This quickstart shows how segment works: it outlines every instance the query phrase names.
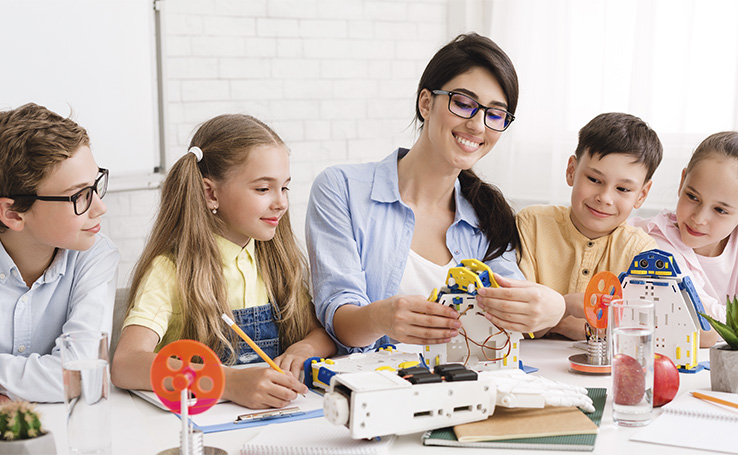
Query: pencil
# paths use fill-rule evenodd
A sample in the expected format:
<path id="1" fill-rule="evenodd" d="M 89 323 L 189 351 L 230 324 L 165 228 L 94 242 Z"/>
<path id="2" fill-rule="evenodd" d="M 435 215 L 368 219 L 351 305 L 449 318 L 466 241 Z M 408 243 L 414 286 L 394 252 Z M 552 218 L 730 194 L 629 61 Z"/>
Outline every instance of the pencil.
<path id="1" fill-rule="evenodd" d="M 285 373 L 245 332 L 227 315 L 222 313 L 222 318 L 244 341 L 266 362 L 275 370 L 281 373 Z"/>
<path id="2" fill-rule="evenodd" d="M 706 401 L 712 402 L 738 409 L 738 403 L 733 402 L 714 397 L 709 395 L 703 394 L 699 392 L 691 392 L 692 396 L 699 399 Z"/>

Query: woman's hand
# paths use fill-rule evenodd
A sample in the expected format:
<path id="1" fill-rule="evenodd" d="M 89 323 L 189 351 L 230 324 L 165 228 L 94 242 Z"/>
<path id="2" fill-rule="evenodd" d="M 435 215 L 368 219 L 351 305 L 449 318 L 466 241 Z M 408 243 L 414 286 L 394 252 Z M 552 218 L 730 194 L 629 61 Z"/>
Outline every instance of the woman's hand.
<path id="1" fill-rule="evenodd" d="M 272 408 L 280 408 L 286 406 L 300 394 L 308 393 L 307 387 L 301 383 L 290 373 L 281 373 L 269 367 L 258 367 L 239 369 L 225 367 L 226 379 L 226 391 L 224 397 L 236 403 L 253 409 Z"/>
<path id="2" fill-rule="evenodd" d="M 477 302 L 486 312 L 486 317 L 498 327 L 513 331 L 525 333 L 547 329 L 556 325 L 565 313 L 566 305 L 562 295 L 545 286 L 529 281 L 508 279 L 495 274 L 495 278 L 500 288 L 485 287 L 478 289 Z"/>
<path id="3" fill-rule="evenodd" d="M 458 312 L 454 309 L 435 302 L 431 302 L 421 296 L 396 296 L 370 304 L 370 323 L 376 327 L 380 333 L 385 334 L 398 341 L 411 344 L 435 344 L 448 342 L 458 334 L 458 330 L 461 326 Z"/>
<path id="4" fill-rule="evenodd" d="M 458 318 L 458 312 L 452 308 L 432 302 L 421 296 L 403 295 L 373 302 L 367 306 L 344 305 L 337 309 L 334 318 L 334 329 L 337 337 L 344 345 L 358 347 L 370 345 L 381 337 L 386 335 L 400 342 L 411 344 L 432 344 L 445 343 L 458 334 L 458 328 L 462 326 Z"/>

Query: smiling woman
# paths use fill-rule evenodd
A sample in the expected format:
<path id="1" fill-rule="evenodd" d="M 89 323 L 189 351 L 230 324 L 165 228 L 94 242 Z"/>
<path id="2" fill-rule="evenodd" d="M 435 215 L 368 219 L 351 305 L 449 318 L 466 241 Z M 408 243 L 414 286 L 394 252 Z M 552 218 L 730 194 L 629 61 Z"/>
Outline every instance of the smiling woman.
<path id="1" fill-rule="evenodd" d="M 481 289 L 477 301 L 494 324 L 509 330 L 527 332 L 555 325 L 564 311 L 563 297 L 546 288 L 523 280 L 516 263 L 514 248 L 518 241 L 513 212 L 498 189 L 482 181 L 471 169 L 479 160 L 489 153 L 513 120 L 518 98 L 517 74 L 508 56 L 490 39 L 473 33 L 459 36 L 435 53 L 421 77 L 416 96 L 416 118 L 421 136 L 410 149 L 399 148 L 379 163 L 330 167 L 318 176 L 313 184 L 307 212 L 306 230 L 317 316 L 344 351 L 365 350 L 391 338 L 406 343 L 422 344 L 445 343 L 460 332 L 457 311 L 425 300 L 429 292 L 445 279 L 447 270 L 464 259 L 475 258 L 487 262 L 503 289 Z"/>

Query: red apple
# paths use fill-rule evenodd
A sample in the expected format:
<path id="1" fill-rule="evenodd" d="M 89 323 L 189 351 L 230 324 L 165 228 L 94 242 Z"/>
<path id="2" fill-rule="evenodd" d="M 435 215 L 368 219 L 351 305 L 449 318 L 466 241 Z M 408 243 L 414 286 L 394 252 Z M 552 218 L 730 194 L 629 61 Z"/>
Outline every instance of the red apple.
<path id="1" fill-rule="evenodd" d="M 613 360 L 612 365 L 613 387 L 614 403 L 620 405 L 635 405 L 641 402 L 645 392 L 645 373 L 643 368 L 638 361 L 634 358 L 624 354 L 616 354 Z"/>
<path id="2" fill-rule="evenodd" d="M 677 393 L 679 388 L 679 373 L 677 368 L 671 359 L 663 354 L 655 354 L 654 371 L 653 406 L 658 407 L 668 403 L 673 400 Z"/>

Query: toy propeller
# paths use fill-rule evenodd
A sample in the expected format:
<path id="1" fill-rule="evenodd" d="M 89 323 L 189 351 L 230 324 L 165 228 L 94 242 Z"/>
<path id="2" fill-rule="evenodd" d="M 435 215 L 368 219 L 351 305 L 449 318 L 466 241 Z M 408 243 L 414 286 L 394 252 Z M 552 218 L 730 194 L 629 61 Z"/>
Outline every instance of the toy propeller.
<path id="1" fill-rule="evenodd" d="M 219 359 L 211 349 L 199 342 L 192 340 L 179 340 L 167 345 L 159 351 L 152 364 L 150 375 L 152 389 L 164 405 L 173 412 L 181 415 L 182 427 L 181 448 L 161 453 L 190 453 L 192 430 L 188 428 L 189 414 L 195 415 L 205 411 L 217 403 L 223 393 L 225 384 L 224 372 Z M 170 357 L 176 357 L 180 361 L 178 365 L 173 365 Z M 205 448 L 212 449 L 209 453 L 226 453 L 219 449 Z M 193 365 L 192 359 L 198 357 L 202 362 Z M 190 392 L 194 393 L 195 401 L 189 400 Z"/>
<path id="2" fill-rule="evenodd" d="M 608 324 L 608 305 L 614 299 L 618 299 L 622 298 L 622 289 L 619 281 L 616 275 L 608 271 L 603 271 L 594 275 L 589 282 L 584 295 L 584 311 L 585 317 L 590 326 L 599 329 L 607 328 Z"/>

